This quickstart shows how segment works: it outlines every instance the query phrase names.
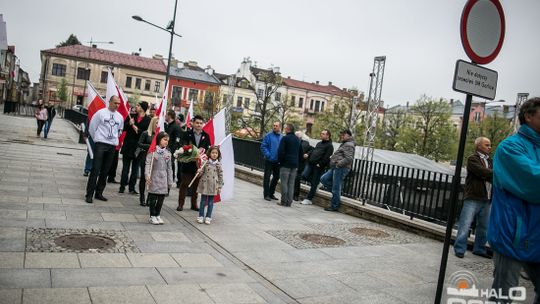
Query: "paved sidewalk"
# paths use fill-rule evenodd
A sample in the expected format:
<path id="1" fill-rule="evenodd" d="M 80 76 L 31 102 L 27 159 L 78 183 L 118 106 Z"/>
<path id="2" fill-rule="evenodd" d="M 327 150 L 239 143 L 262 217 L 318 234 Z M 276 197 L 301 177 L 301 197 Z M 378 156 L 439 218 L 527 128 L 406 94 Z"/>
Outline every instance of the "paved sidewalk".
<path id="1" fill-rule="evenodd" d="M 162 213 L 166 225 L 154 226 L 147 224 L 148 210 L 138 205 L 138 197 L 128 194 L 117 194 L 118 185 L 109 184 L 104 194 L 110 201 L 87 204 L 83 201 L 87 178 L 81 176 L 86 147 L 76 143 L 78 136 L 71 125 L 61 119 L 55 119 L 47 141 L 35 136 L 35 119 L 0 115 L 0 303 L 433 303 L 442 243 L 342 214 L 325 212 L 319 207 L 294 204 L 292 208 L 281 207 L 263 200 L 261 187 L 236 179 L 234 201 L 216 205 L 212 225 L 200 225 L 195 222 L 197 213 L 193 211 L 176 212 L 177 190 L 172 191 Z M 482 288 L 490 286 L 491 261 L 468 254 L 463 260 L 450 256 L 448 274 L 465 268 L 476 275 Z M 113 239 L 114 247 L 83 252 L 62 248 L 58 236 L 79 234 Z"/>

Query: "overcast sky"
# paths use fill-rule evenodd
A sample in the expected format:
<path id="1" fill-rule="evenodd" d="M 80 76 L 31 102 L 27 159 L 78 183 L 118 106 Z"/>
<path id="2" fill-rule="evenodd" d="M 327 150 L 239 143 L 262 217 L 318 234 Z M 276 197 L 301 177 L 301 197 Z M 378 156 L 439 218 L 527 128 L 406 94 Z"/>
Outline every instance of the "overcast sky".
<path id="1" fill-rule="evenodd" d="M 231 74 L 237 70 L 243 58 L 249 56 L 261 67 L 279 66 L 283 75 L 305 81 L 326 83 L 330 81 L 342 88 L 355 87 L 367 93 L 369 89 L 369 77 L 375 56 L 387 55 L 382 96 L 387 105 L 403 104 L 407 101 L 415 102 L 424 93 L 430 96 L 465 100 L 464 94 L 452 91 L 452 81 L 456 59 L 468 59 L 462 47 L 459 32 L 459 22 L 465 0 L 343 0 L 325 1 L 275 0 L 271 1 L 221 0 L 178 1 L 176 30 L 184 37 L 174 39 L 173 55 L 182 61 L 195 60 L 201 66 L 212 65 L 217 72 Z M 33 83 L 39 80 L 40 63 L 39 50 L 52 48 L 73 33 L 87 46 L 89 41 L 114 41 L 114 45 L 103 45 L 104 48 L 130 53 L 142 49 L 141 55 L 149 57 L 155 54 L 168 55 L 169 37 L 167 33 L 132 19 L 131 15 L 138 15 L 164 27 L 173 16 L 174 0 L 95 0 L 91 1 L 73 0 L 0 0 L 0 10 L 7 24 L 8 44 L 15 45 L 22 68 L 29 72 Z M 499 77 L 496 100 L 503 99 L 514 104 L 518 92 L 527 92 L 534 96 L 540 96 L 540 36 L 538 32 L 538 15 L 540 11 L 540 0 L 502 0 L 506 16 L 506 38 L 500 55 L 486 67 L 499 71 Z"/>

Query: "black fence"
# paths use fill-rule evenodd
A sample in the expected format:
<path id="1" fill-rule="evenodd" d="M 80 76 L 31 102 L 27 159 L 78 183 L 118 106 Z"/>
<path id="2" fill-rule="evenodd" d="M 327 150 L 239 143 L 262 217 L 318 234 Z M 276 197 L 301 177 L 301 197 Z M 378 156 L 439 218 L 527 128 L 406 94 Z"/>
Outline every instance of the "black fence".
<path id="1" fill-rule="evenodd" d="M 451 185 L 453 176 L 448 174 L 370 161 L 355 159 L 352 169 L 345 180 L 343 188 L 342 195 L 351 198 L 373 205 L 404 214 L 414 218 L 418 218 L 439 224 L 446 225 L 450 204 Z M 260 151 L 260 142 L 233 138 L 236 164 L 242 165 L 255 170 L 264 170 L 264 160 Z M 458 211 L 461 207 L 461 199 L 463 191 L 463 185 L 460 189 Z"/>

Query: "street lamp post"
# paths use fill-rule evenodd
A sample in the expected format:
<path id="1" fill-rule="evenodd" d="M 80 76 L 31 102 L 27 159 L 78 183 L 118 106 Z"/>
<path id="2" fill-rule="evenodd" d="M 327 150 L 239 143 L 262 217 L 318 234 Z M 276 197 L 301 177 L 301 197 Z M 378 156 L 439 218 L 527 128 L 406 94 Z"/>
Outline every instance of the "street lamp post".
<path id="1" fill-rule="evenodd" d="M 179 37 L 183 37 L 181 35 L 177 34 L 174 30 L 176 17 L 177 5 L 178 0 L 175 0 L 175 4 L 174 8 L 173 19 L 174 20 L 170 21 L 166 28 L 164 28 L 148 21 L 137 15 L 132 16 L 133 19 L 137 21 L 144 22 L 155 27 L 170 33 L 170 39 L 168 59 L 166 74 L 165 83 L 165 90 L 167 89 L 170 73 L 171 59 L 172 55 L 173 39 L 175 35 Z"/>

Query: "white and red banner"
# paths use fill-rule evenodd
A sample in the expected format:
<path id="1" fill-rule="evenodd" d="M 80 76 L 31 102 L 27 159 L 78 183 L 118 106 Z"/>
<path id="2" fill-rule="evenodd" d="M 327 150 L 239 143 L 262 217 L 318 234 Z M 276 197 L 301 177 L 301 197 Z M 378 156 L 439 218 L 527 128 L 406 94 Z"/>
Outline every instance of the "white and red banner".
<path id="1" fill-rule="evenodd" d="M 117 84 L 110 69 L 108 71 L 107 85 L 106 96 L 106 103 L 108 104 L 112 96 L 118 96 L 121 102 L 119 107 L 117 111 L 121 114 L 124 119 L 125 123 L 129 115 L 129 105 L 128 98 Z M 126 134 L 125 130 L 119 137 L 119 143 L 115 150 L 120 150 L 123 143 Z"/>
<path id="2" fill-rule="evenodd" d="M 87 98 L 88 120 L 88 124 L 89 124 L 94 114 L 101 109 L 108 107 L 106 103 L 101 97 L 91 83 L 88 80 L 87 85 Z"/>
<path id="3" fill-rule="evenodd" d="M 192 120 L 194 116 L 193 109 L 193 105 L 194 101 L 190 101 L 190 105 L 187 112 L 186 124 L 186 128 L 188 129 L 191 128 L 191 120 Z"/>
<path id="4" fill-rule="evenodd" d="M 156 128 L 155 133 L 153 137 L 152 142 L 148 151 L 148 153 L 155 152 L 157 143 L 156 142 L 156 138 L 159 133 L 164 130 L 164 126 L 167 109 L 167 99 L 168 89 L 168 85 L 166 82 L 165 87 L 165 89 L 164 94 L 156 112 L 156 114 L 159 118 L 157 127 Z"/>

